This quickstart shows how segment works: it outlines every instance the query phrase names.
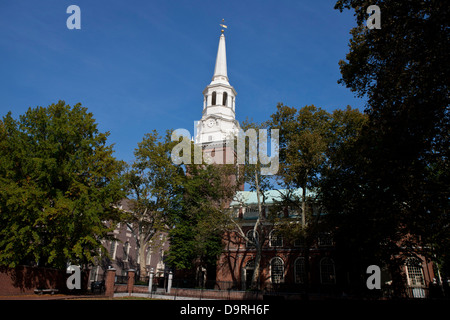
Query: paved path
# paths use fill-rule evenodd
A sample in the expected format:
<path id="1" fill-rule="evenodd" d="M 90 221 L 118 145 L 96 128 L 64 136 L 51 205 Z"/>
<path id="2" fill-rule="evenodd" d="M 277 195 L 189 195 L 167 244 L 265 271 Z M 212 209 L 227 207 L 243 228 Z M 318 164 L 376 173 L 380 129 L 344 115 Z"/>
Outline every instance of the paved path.
<path id="1" fill-rule="evenodd" d="M 114 297 L 126 297 L 130 296 L 135 297 L 140 297 L 157 299 L 166 300 L 215 300 L 213 299 L 206 299 L 202 298 L 202 299 L 194 297 L 190 297 L 176 296 L 171 295 L 153 294 L 151 295 L 147 293 L 131 293 L 131 295 L 128 293 L 116 293 L 115 292 Z"/>
<path id="2" fill-rule="evenodd" d="M 16 295 L 4 296 L 0 296 L 0 300 L 58 300 L 81 299 L 98 299 L 105 298 L 105 296 L 103 295 L 75 295 L 53 294 L 55 295 L 47 294 L 41 294 L 43 295 L 35 294 L 28 294 L 24 295 Z"/>
<path id="3" fill-rule="evenodd" d="M 55 295 L 47 294 L 41 294 L 43 295 L 35 294 L 27 294 L 25 295 L 20 295 L 0 296 L 0 300 L 58 300 L 76 300 L 80 299 L 84 300 L 97 299 L 110 299 L 103 295 L 75 295 L 53 294 Z M 157 299 L 166 300 L 214 300 L 212 299 L 203 299 L 192 297 L 186 297 L 169 295 L 159 294 L 152 294 L 152 295 L 144 293 L 115 293 L 113 297 L 115 298 L 128 297 L 137 297 Z"/>

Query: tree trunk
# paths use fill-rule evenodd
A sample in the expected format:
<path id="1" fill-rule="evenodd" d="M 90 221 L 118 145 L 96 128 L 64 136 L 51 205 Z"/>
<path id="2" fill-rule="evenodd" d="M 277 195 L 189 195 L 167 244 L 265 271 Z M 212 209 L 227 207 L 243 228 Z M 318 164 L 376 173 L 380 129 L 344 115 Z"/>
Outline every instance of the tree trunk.
<path id="1" fill-rule="evenodd" d="M 141 234 L 139 236 L 139 243 L 138 247 L 139 253 L 138 252 L 139 257 L 138 262 L 140 270 L 140 276 L 146 276 L 147 274 L 145 259 L 146 248 L 145 239 L 145 235 Z"/>
<path id="2" fill-rule="evenodd" d="M 306 226 L 306 187 L 308 179 L 308 170 L 306 170 L 305 176 L 305 180 L 303 185 L 302 186 L 302 227 L 305 228 Z"/>
<path id="3" fill-rule="evenodd" d="M 260 197 L 260 190 L 258 177 L 258 173 L 255 171 L 255 183 L 257 196 L 258 206 L 258 218 L 255 224 L 253 232 L 253 237 L 255 240 L 255 245 L 256 251 L 254 271 L 252 278 L 251 285 L 251 289 L 259 289 L 259 279 L 261 260 L 262 253 L 262 249 L 264 241 L 263 233 L 259 231 L 259 237 L 256 237 L 256 233 L 259 228 L 261 222 L 262 216 L 262 209 Z"/>
<path id="4" fill-rule="evenodd" d="M 257 250 L 256 252 L 255 261 L 254 270 L 251 282 L 251 288 L 252 290 L 256 290 L 259 289 L 260 265 L 261 267 L 261 255 L 262 247 L 258 242 L 256 249 Z"/>

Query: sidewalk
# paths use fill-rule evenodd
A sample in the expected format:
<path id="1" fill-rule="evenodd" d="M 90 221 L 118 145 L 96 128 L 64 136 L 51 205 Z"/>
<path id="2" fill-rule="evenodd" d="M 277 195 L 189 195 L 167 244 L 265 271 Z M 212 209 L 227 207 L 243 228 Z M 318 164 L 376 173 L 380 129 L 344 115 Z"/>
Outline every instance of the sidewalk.
<path id="1" fill-rule="evenodd" d="M 101 299 L 106 297 L 103 295 L 75 295 L 55 294 L 53 295 L 49 294 L 41 294 L 43 295 L 35 294 L 27 294 L 25 295 L 16 295 L 4 296 L 0 296 L 0 300 L 37 300 L 35 301 L 44 300 L 60 300 L 83 299 Z"/>
<path id="2" fill-rule="evenodd" d="M 130 297 L 128 296 L 135 297 L 150 298 L 154 299 L 169 300 L 217 300 L 215 299 L 206 299 L 202 298 L 202 299 L 194 297 L 189 297 L 160 294 L 151 294 L 151 295 L 147 293 L 115 293 L 113 298 L 120 297 Z"/>

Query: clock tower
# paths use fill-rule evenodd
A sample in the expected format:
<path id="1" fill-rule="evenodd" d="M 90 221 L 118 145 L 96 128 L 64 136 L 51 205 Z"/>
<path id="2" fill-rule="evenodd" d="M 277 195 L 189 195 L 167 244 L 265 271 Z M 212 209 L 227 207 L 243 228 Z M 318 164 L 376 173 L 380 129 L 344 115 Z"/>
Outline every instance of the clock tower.
<path id="1" fill-rule="evenodd" d="M 226 51 L 224 31 L 223 29 L 220 37 L 215 65 L 214 74 L 210 83 L 203 91 L 203 110 L 201 120 L 196 122 L 195 144 L 201 145 L 204 153 L 212 157 L 214 163 L 235 163 L 235 156 L 233 138 L 238 134 L 240 127 L 238 122 L 235 117 L 236 90 L 230 85 L 227 73 Z"/>

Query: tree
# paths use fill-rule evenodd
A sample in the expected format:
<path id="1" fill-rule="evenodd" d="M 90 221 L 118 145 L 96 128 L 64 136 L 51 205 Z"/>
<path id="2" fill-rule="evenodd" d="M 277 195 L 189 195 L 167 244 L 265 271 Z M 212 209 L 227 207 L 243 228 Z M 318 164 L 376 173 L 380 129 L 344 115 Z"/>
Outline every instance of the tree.
<path id="1" fill-rule="evenodd" d="M 398 267 L 406 256 L 414 254 L 415 247 L 439 249 L 449 244 L 450 234 L 449 208 L 450 188 L 448 176 L 449 138 L 449 85 L 450 73 L 448 44 L 449 40 L 448 18 L 450 9 L 445 1 L 379 1 L 343 0 L 336 3 L 337 10 L 354 9 L 358 26 L 351 30 L 350 50 L 345 61 L 340 62 L 342 78 L 340 82 L 355 92 L 358 96 L 367 98 L 366 111 L 369 117 L 368 123 L 353 150 L 359 155 L 344 158 L 340 172 L 334 172 L 333 176 L 346 186 L 339 195 L 334 189 L 334 198 L 346 199 L 337 202 L 328 209 L 332 211 L 344 213 L 342 221 L 351 221 L 359 228 L 354 230 L 354 240 L 367 254 L 368 249 L 390 265 L 392 272 L 398 274 Z M 381 29 L 368 29 L 364 25 L 368 5 L 378 5 L 381 10 Z"/>
<path id="2" fill-rule="evenodd" d="M 127 200 L 131 203 L 131 212 L 128 212 L 123 218 L 132 232 L 135 238 L 138 249 L 138 261 L 141 276 L 145 274 L 145 261 L 146 251 L 149 247 L 150 243 L 159 232 L 168 232 L 168 214 L 177 197 L 180 192 L 180 183 L 183 172 L 181 167 L 172 163 L 170 156 L 173 147 L 175 143 L 171 141 L 169 130 L 163 139 L 155 130 L 145 135 L 142 142 L 139 143 L 135 153 L 136 159 L 124 176 L 126 180 L 129 194 L 131 199 Z"/>
<path id="3" fill-rule="evenodd" d="M 234 180 L 229 178 L 235 173 L 235 167 L 231 165 L 220 165 L 203 163 L 197 164 L 191 160 L 191 164 L 185 165 L 182 177 L 179 183 L 180 193 L 176 199 L 176 203 L 169 212 L 170 231 L 169 229 L 170 248 L 167 258 L 167 263 L 179 270 L 197 269 L 197 279 L 201 286 L 207 270 L 215 270 L 217 259 L 223 248 L 222 238 L 226 226 L 227 206 L 234 194 Z M 191 148 L 202 148 L 191 143 Z M 191 152 L 192 158 L 196 152 Z"/>
<path id="4" fill-rule="evenodd" d="M 273 207 L 273 214 L 290 208 L 300 213 L 300 219 L 296 218 L 289 219 L 283 218 L 277 220 L 276 227 L 287 239 L 302 241 L 303 245 L 303 253 L 305 261 L 309 261 L 309 252 L 320 232 L 329 232 L 333 230 L 332 226 L 324 223 L 322 216 L 324 212 L 323 203 L 324 199 L 322 189 L 325 178 L 334 163 L 333 159 L 338 158 L 340 154 L 346 154 L 346 147 L 350 142 L 357 138 L 365 121 L 365 116 L 357 110 L 348 106 L 345 110 L 336 109 L 331 114 L 322 109 L 312 106 L 306 106 L 298 110 L 294 108 L 278 104 L 277 112 L 271 115 L 270 127 L 280 129 L 280 167 L 279 178 L 285 190 L 279 192 L 281 201 Z M 309 263 L 305 267 L 306 278 L 304 286 L 307 290 L 309 283 Z"/>
<path id="5" fill-rule="evenodd" d="M 234 196 L 240 185 L 244 183 L 248 184 L 250 190 L 256 192 L 258 214 L 255 223 L 251 229 L 252 233 L 251 237 L 248 237 L 247 232 L 243 229 L 230 211 L 228 214 L 229 231 L 233 231 L 248 244 L 255 247 L 256 251 L 254 262 L 254 270 L 251 281 L 251 290 L 259 289 L 259 281 L 261 266 L 262 251 L 265 244 L 273 227 L 273 221 L 270 217 L 266 216 L 263 207 L 266 199 L 265 192 L 273 187 L 273 182 L 269 175 L 263 175 L 263 167 L 271 171 L 272 163 L 269 164 L 262 160 L 261 154 L 266 148 L 266 144 L 260 131 L 265 128 L 266 124 L 257 124 L 247 119 L 241 124 L 241 128 L 244 134 L 236 139 L 241 139 L 241 145 L 237 147 L 238 153 L 241 152 L 240 147 L 244 148 L 245 156 L 242 163 L 238 165 L 239 178 L 236 183 L 233 195 Z M 271 146 L 277 150 L 271 149 L 272 156 L 279 153 L 277 141 Z M 235 197 L 235 201 L 240 202 L 243 207 L 245 205 L 242 198 Z M 246 135 L 249 138 L 247 143 Z"/>
<path id="6" fill-rule="evenodd" d="M 113 147 L 107 144 L 108 132 L 104 133 L 99 132 L 92 114 L 79 104 L 72 107 L 62 101 L 45 108 L 41 107 L 31 108 L 17 120 L 13 119 L 10 111 L 0 122 L 0 248 L 0 264 L 12 267 L 22 263 L 34 263 L 61 268 L 65 268 L 67 263 L 85 265 L 90 262 L 103 250 L 101 240 L 106 239 L 109 229 L 105 222 L 118 219 L 118 213 L 114 206 L 123 196 L 123 185 L 120 173 L 124 164 L 112 157 Z"/>
<path id="7" fill-rule="evenodd" d="M 330 116 L 325 110 L 311 106 L 306 106 L 298 110 L 279 104 L 277 107 L 277 112 L 271 116 L 271 127 L 279 129 L 281 133 L 280 138 L 280 176 L 285 187 L 289 189 L 294 189 L 301 188 L 302 192 L 302 225 L 307 226 L 306 215 L 307 189 L 314 190 L 318 185 L 321 171 L 326 159 L 326 154 L 329 138 L 329 122 Z"/>

